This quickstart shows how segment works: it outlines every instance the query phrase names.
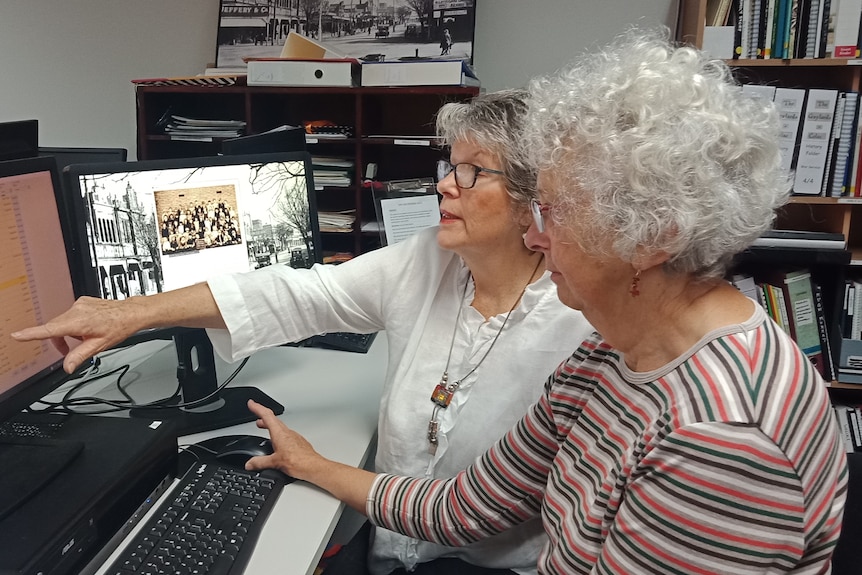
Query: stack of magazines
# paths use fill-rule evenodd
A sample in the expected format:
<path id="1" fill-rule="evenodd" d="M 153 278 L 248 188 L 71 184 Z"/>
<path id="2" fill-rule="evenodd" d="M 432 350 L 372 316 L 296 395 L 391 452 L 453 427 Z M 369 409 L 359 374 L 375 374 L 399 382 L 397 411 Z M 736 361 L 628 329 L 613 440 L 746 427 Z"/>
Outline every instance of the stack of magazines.
<path id="1" fill-rule="evenodd" d="M 215 138 L 234 138 L 243 135 L 246 125 L 246 121 L 238 120 L 199 119 L 170 114 L 163 118 L 160 123 L 166 133 L 174 140 L 207 141 L 211 141 Z"/>

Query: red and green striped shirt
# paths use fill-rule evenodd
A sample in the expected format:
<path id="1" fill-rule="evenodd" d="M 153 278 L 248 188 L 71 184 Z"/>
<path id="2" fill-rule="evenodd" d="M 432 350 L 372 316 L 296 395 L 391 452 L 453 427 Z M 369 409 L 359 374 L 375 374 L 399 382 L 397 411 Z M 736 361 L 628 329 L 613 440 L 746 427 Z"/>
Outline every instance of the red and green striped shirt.
<path id="1" fill-rule="evenodd" d="M 379 474 L 369 495 L 367 511 L 373 523 L 408 535 L 450 545 L 463 545 L 496 533 L 540 513 L 550 540 L 539 559 L 539 573 L 648 573 L 653 574 L 824 573 L 839 534 L 847 481 L 845 459 L 823 380 L 790 338 L 758 309 L 749 321 L 710 333 L 682 357 L 658 370 L 642 373 L 630 371 L 619 354 L 594 333 L 548 380 L 544 395 L 505 437 L 469 468 L 450 480 L 416 479 Z"/>

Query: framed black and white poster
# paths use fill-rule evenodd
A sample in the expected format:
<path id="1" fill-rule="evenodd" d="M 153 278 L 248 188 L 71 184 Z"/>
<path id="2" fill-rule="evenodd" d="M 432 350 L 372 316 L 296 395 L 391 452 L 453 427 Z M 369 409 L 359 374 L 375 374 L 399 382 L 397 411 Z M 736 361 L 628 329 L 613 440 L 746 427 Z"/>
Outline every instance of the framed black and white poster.
<path id="1" fill-rule="evenodd" d="M 218 68 L 245 68 L 244 58 L 279 57 L 289 32 L 301 34 L 327 47 L 327 56 L 371 60 L 390 60 L 420 58 L 462 59 L 471 63 L 475 25 L 475 0 L 365 0 L 343 0 L 336 2 L 321 0 L 220 0 L 216 62 Z"/>

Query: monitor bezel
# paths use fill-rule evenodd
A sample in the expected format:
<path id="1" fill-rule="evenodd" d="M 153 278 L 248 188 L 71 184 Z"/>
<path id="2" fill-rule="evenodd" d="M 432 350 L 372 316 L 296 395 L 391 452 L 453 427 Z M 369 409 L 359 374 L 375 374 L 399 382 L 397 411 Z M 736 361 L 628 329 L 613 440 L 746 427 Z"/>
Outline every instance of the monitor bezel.
<path id="1" fill-rule="evenodd" d="M 15 160 L 0 161 L 0 178 L 45 172 L 50 174 L 61 229 L 64 241 L 64 251 L 68 261 L 72 285 L 75 298 L 85 294 L 81 275 L 74 272 L 79 258 L 76 247 L 77 225 L 66 217 L 68 211 L 64 208 L 66 201 L 61 185 L 61 179 L 54 159 L 42 156 Z M 63 369 L 63 357 L 29 378 L 18 385 L 0 395 L 0 421 L 8 420 L 64 383 L 69 377 Z"/>
<path id="2" fill-rule="evenodd" d="M 22 145 L 5 149 L 0 145 L 0 161 L 10 161 L 37 157 L 39 141 L 38 134 L 38 119 L 26 119 L 24 120 L 19 120 L 0 122 L 0 144 L 5 141 L 9 141 L 11 137 Z"/>
<path id="3" fill-rule="evenodd" d="M 126 148 L 104 147 L 78 147 L 70 146 L 66 147 L 50 146 L 39 146 L 37 151 L 39 156 L 50 156 L 55 158 L 58 164 L 58 168 L 60 172 L 68 165 L 77 164 L 103 163 L 114 162 L 124 162 L 128 161 L 128 151 Z M 92 158 L 85 161 L 72 161 L 61 164 L 60 159 L 73 154 L 79 156 L 85 156 Z"/>
<path id="4" fill-rule="evenodd" d="M 93 267 L 90 252 L 89 240 L 86 229 L 88 207 L 80 186 L 80 176 L 125 172 L 155 171 L 169 169 L 183 169 L 218 166 L 260 164 L 278 162 L 303 162 L 306 175 L 307 189 L 306 191 L 310 214 L 317 214 L 316 194 L 314 187 L 311 154 L 307 152 L 280 152 L 177 158 L 123 162 L 72 164 L 63 169 L 62 176 L 64 183 L 74 197 L 69 199 L 73 207 L 75 220 L 82 222 L 83 250 L 76 252 L 80 258 L 79 265 L 83 270 L 84 279 L 83 283 L 87 294 L 96 297 L 102 297 L 97 267 Z M 318 219 L 311 216 L 310 221 L 314 252 L 310 259 L 312 263 L 322 263 L 321 239 Z"/>

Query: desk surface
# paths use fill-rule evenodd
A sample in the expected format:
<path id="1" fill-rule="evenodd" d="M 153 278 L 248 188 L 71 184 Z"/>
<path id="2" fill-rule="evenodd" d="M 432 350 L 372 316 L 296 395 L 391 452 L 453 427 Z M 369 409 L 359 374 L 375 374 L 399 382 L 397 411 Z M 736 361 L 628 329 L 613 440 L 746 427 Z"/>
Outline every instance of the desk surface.
<path id="1" fill-rule="evenodd" d="M 323 456 L 349 465 L 363 466 L 375 443 L 379 401 L 385 376 L 388 349 L 385 334 L 380 333 L 368 353 L 364 354 L 309 348 L 280 347 L 255 353 L 230 385 L 258 387 L 286 407 L 280 419 L 305 436 Z M 343 504 L 323 491 L 307 483 L 296 481 L 285 487 L 269 517 L 245 573 L 279 573 L 283 575 L 304 575 L 312 573 L 344 509 Z M 137 401 L 147 401 L 166 396 L 175 385 L 176 358 L 171 344 L 149 348 L 159 350 L 141 364 L 140 352 L 122 352 L 105 359 L 102 364 L 139 363 L 129 375 L 140 380 L 140 392 L 150 397 L 140 397 L 137 382 L 127 389 Z M 240 434 L 267 435 L 252 422 L 231 427 L 180 437 L 180 447 L 219 435 Z M 218 381 L 223 381 L 237 365 L 217 362 Z M 115 551 L 96 573 L 102 575 L 119 551 Z M 136 533 L 137 529 L 132 531 L 126 541 Z"/>

